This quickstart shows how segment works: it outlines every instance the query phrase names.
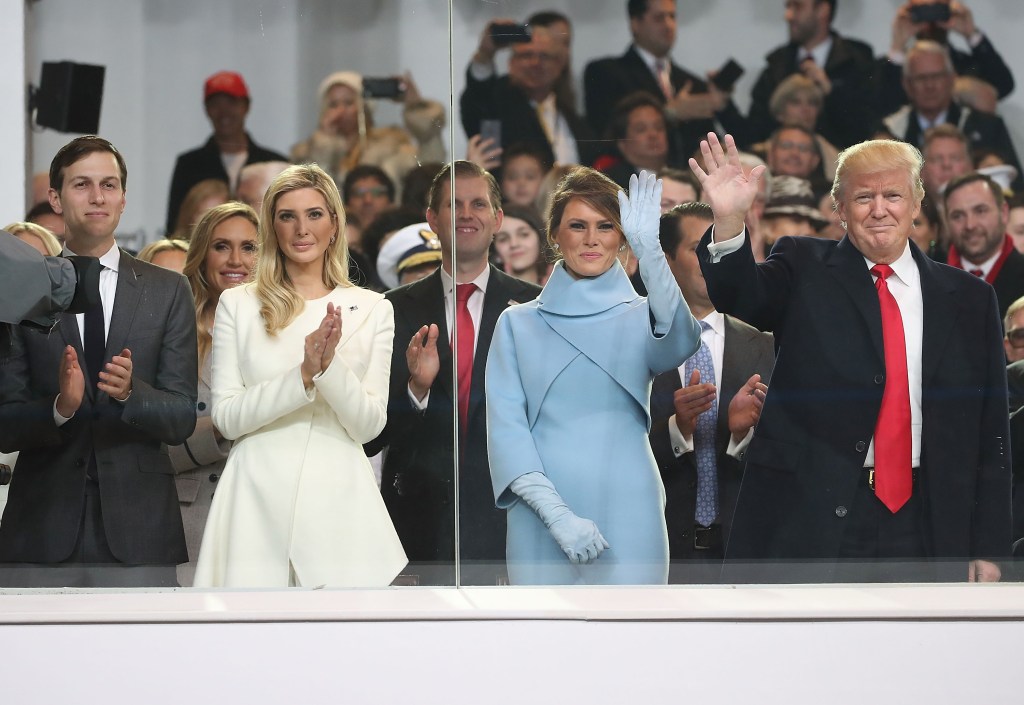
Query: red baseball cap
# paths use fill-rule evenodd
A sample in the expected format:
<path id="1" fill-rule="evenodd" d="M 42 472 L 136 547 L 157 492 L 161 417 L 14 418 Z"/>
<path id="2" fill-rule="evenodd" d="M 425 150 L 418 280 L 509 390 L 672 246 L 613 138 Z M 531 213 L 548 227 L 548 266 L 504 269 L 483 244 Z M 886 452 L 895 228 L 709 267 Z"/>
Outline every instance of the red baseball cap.
<path id="1" fill-rule="evenodd" d="M 204 87 L 204 101 L 215 94 L 222 93 L 229 95 L 236 98 L 242 98 L 249 99 L 249 94 L 248 89 L 242 77 L 239 73 L 228 71 L 221 71 L 207 78 Z"/>

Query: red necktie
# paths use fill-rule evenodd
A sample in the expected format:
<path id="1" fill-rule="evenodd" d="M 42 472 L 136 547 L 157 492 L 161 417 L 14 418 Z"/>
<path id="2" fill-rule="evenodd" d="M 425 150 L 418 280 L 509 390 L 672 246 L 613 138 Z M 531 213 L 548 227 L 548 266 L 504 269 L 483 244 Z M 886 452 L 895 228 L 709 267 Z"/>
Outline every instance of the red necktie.
<path id="1" fill-rule="evenodd" d="M 468 307 L 469 298 L 478 287 L 472 283 L 456 284 L 456 322 L 454 338 L 457 355 L 457 378 L 459 417 L 460 427 L 464 432 L 467 427 L 468 413 L 473 366 L 475 329 Z"/>
<path id="2" fill-rule="evenodd" d="M 912 457 L 910 397 L 904 328 L 898 304 L 887 286 L 886 278 L 894 272 L 891 267 L 883 264 L 872 267 L 870 271 L 877 276 L 876 285 L 881 311 L 885 368 L 885 386 L 880 410 L 876 424 L 874 439 L 875 471 L 875 494 L 895 514 L 912 495 Z"/>
<path id="3" fill-rule="evenodd" d="M 983 270 L 979 268 L 975 268 L 970 270 L 970 273 L 977 277 L 981 278 L 985 275 L 984 274 Z"/>

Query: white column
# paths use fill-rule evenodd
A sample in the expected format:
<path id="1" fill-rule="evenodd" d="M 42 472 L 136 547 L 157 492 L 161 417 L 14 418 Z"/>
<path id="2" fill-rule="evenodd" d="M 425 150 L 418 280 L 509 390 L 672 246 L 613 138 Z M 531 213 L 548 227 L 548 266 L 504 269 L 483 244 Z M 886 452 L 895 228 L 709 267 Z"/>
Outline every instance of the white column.
<path id="1" fill-rule="evenodd" d="M 0 66 L 4 67 L 0 74 L 0 154 L 0 210 L 0 227 L 11 221 L 22 219 L 26 209 L 28 124 L 27 119 L 25 0 L 0 0 L 0 16 L 3 20 L 0 24 Z"/>

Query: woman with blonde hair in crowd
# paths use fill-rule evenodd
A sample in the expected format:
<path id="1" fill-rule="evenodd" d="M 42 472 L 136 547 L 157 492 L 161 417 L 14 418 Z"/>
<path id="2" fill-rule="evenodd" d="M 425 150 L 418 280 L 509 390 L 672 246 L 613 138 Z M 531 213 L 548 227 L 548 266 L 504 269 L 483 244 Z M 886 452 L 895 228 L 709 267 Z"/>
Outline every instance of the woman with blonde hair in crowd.
<path id="1" fill-rule="evenodd" d="M 15 222 L 5 226 L 4 230 L 31 246 L 45 256 L 59 256 L 62 250 L 61 244 L 53 234 L 43 226 L 28 222 Z"/>
<path id="2" fill-rule="evenodd" d="M 202 180 L 191 187 L 186 194 L 176 220 L 174 232 L 167 237 L 188 241 L 194 226 L 206 211 L 215 206 L 227 203 L 231 197 L 228 185 L 224 180 L 210 178 Z"/>
<path id="3" fill-rule="evenodd" d="M 169 448 L 169 455 L 176 474 L 176 484 L 190 562 L 178 567 L 179 584 L 191 585 L 200 543 L 216 486 L 222 473 L 230 445 L 213 424 L 210 413 L 211 397 L 211 353 L 214 316 L 221 294 L 250 280 L 258 248 L 258 216 L 252 208 L 239 202 L 232 202 L 209 209 L 195 226 L 183 273 L 189 281 L 195 305 L 197 328 L 199 375 L 196 429 L 185 443 Z"/>
<path id="4" fill-rule="evenodd" d="M 377 436 L 385 425 L 394 327 L 393 306 L 380 294 L 356 287 L 348 280 L 344 209 L 334 180 L 317 165 L 291 166 L 274 179 L 265 197 L 261 214 L 255 281 L 222 293 L 217 311 L 213 340 L 212 421 L 226 439 L 234 440 L 204 531 L 195 580 L 196 586 L 267 587 L 304 586 L 387 586 L 406 564 L 406 558 L 361 445 Z"/>
<path id="5" fill-rule="evenodd" d="M 189 248 L 189 241 L 181 239 L 160 239 L 145 245 L 135 258 L 155 265 L 181 273 L 185 265 Z"/>
<path id="6" fill-rule="evenodd" d="M 305 140 L 293 146 L 290 155 L 295 163 L 316 162 L 329 172 L 338 184 L 343 183 L 348 172 L 358 165 L 371 165 L 381 167 L 396 185 L 401 185 L 406 175 L 421 163 L 445 160 L 445 150 L 441 135 L 445 122 L 445 109 L 439 102 L 422 98 L 408 72 L 399 81 L 399 93 L 391 98 L 402 103 L 404 126 L 375 127 L 371 110 L 364 98 L 363 76 L 353 71 L 338 71 L 326 77 L 317 89 L 320 103 L 318 128 Z"/>
<path id="7" fill-rule="evenodd" d="M 782 81 L 771 95 L 769 109 L 780 125 L 795 125 L 804 128 L 812 133 L 818 145 L 821 158 L 821 167 L 827 180 L 834 180 L 838 149 L 818 132 L 818 121 L 824 105 L 824 93 L 819 85 L 803 74 L 793 74 Z"/>

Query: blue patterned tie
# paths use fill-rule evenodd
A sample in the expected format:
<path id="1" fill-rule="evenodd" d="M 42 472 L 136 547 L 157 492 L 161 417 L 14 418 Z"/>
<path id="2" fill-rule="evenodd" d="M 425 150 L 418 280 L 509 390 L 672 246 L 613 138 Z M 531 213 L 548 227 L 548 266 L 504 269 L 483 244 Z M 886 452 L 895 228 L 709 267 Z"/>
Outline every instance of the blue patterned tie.
<path id="1" fill-rule="evenodd" d="M 699 416 L 693 436 L 694 450 L 697 468 L 697 493 L 695 519 L 701 526 L 709 526 L 713 524 L 718 512 L 718 495 L 715 440 L 718 410 L 718 398 L 710 409 Z M 699 370 L 701 383 L 717 384 L 711 351 L 702 338 L 700 348 L 684 365 L 685 382 L 688 383 L 694 369 Z M 704 321 L 700 321 L 702 331 L 711 330 L 711 325 Z"/>

